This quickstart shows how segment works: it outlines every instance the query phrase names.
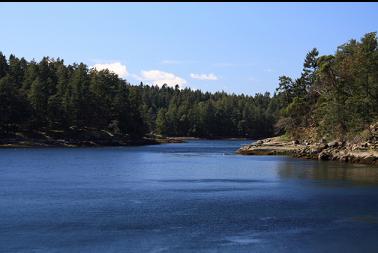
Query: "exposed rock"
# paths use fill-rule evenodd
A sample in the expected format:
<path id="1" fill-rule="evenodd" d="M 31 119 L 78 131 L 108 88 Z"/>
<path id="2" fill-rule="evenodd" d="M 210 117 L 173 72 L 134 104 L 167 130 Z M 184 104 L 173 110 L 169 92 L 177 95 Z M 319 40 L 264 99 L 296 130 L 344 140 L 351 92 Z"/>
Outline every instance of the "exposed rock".
<path id="1" fill-rule="evenodd" d="M 330 142 L 326 145 L 329 147 L 335 147 L 339 146 L 339 143 L 337 141 L 334 141 Z"/>
<path id="2" fill-rule="evenodd" d="M 325 150 L 323 150 L 323 151 L 319 153 L 318 158 L 320 160 L 330 160 L 331 156 L 330 152 Z"/>
<path id="3" fill-rule="evenodd" d="M 327 143 L 322 142 L 311 144 L 305 141 L 299 144 L 299 141 L 286 141 L 279 137 L 270 138 L 269 142 L 261 140 L 253 144 L 244 146 L 236 152 L 240 154 L 251 155 L 291 155 L 291 156 L 309 159 L 328 160 L 336 160 L 355 163 L 378 164 L 378 149 L 375 144 L 369 143 L 355 144 L 344 142 L 334 141 Z"/>
<path id="4" fill-rule="evenodd" d="M 324 143 L 317 145 L 317 147 L 320 151 L 321 150 L 328 148 L 328 144 L 322 144 Z"/>
<path id="5" fill-rule="evenodd" d="M 361 158 L 361 160 L 364 162 L 362 163 L 372 164 L 376 159 L 376 157 L 375 156 L 370 154 L 371 155 L 367 155 Z"/>
<path id="6" fill-rule="evenodd" d="M 310 153 L 313 154 L 317 154 L 321 152 L 323 150 L 319 148 L 312 148 L 311 150 L 310 148 Z"/>
<path id="7" fill-rule="evenodd" d="M 348 162 L 349 158 L 349 156 L 347 155 L 342 155 L 340 158 L 340 160 L 344 162 Z"/>
<path id="8" fill-rule="evenodd" d="M 262 140 L 258 140 L 256 143 L 256 145 L 262 145 L 264 142 Z"/>

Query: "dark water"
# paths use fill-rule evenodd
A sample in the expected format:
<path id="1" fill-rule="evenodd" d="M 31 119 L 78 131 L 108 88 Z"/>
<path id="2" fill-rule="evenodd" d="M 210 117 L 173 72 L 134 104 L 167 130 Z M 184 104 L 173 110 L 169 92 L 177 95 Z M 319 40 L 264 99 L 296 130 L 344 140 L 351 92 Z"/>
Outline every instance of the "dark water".
<path id="1" fill-rule="evenodd" d="M 323 162 L 264 156 L 239 156 L 232 153 L 245 141 L 193 141 L 183 144 L 167 144 L 156 146 L 112 148 L 42 149 L 0 149 L 0 252 L 318 252 L 378 252 L 378 168 L 361 165 L 351 165 L 334 162 Z"/>

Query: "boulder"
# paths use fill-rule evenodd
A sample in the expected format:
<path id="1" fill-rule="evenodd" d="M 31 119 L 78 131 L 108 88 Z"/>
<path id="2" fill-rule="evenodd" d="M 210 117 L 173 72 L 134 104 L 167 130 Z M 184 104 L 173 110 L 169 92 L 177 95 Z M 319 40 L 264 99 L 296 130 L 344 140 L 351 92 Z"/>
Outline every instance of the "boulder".
<path id="1" fill-rule="evenodd" d="M 348 162 L 349 158 L 349 156 L 345 154 L 341 156 L 340 159 L 341 161 Z"/>
<path id="2" fill-rule="evenodd" d="M 331 153 L 325 150 L 323 150 L 323 151 L 319 153 L 318 158 L 320 160 L 330 160 L 331 158 Z"/>
<path id="3" fill-rule="evenodd" d="M 256 143 L 256 145 L 262 145 L 263 143 L 263 141 L 262 140 L 258 140 Z"/>
<path id="4" fill-rule="evenodd" d="M 330 142 L 326 145 L 329 147 L 338 147 L 339 145 L 340 144 L 336 141 L 331 141 L 333 142 Z"/>
<path id="5" fill-rule="evenodd" d="M 321 151 L 329 147 L 328 146 L 327 144 L 320 144 L 319 146 L 318 144 L 318 149 Z"/>
<path id="6" fill-rule="evenodd" d="M 309 154 L 314 155 L 319 154 L 321 151 L 321 149 L 317 148 L 312 148 L 309 150 Z"/>
<path id="7" fill-rule="evenodd" d="M 368 148 L 369 144 L 370 143 L 365 142 L 361 144 L 361 147 L 364 148 Z"/>

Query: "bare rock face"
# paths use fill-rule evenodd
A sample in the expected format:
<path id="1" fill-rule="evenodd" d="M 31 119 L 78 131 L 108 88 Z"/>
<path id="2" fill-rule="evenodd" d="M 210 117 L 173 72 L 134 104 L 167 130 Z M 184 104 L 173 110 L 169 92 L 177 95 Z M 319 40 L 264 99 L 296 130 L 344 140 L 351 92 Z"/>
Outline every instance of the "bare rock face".
<path id="1" fill-rule="evenodd" d="M 378 149 L 375 144 L 370 142 L 362 143 L 348 143 L 344 141 L 332 141 L 327 144 L 324 140 L 319 143 L 311 143 L 305 140 L 300 142 L 298 140 L 288 141 L 282 138 L 274 137 L 268 140 L 261 140 L 241 148 L 237 151 L 239 154 L 250 155 L 289 155 L 295 157 L 310 159 L 327 160 L 335 160 L 354 163 L 377 164 L 378 166 Z M 377 125 L 377 132 L 378 130 L 378 123 Z"/>

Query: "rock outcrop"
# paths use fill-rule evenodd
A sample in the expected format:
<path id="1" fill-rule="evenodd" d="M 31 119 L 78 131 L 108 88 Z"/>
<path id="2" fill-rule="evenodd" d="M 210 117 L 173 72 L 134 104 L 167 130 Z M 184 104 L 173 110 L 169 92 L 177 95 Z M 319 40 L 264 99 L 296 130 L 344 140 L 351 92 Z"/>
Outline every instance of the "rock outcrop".
<path id="1" fill-rule="evenodd" d="M 297 140 L 291 141 L 285 140 L 281 137 L 268 138 L 249 145 L 244 146 L 236 152 L 243 155 L 288 155 L 300 158 L 324 160 L 337 160 L 345 162 L 370 164 L 374 164 L 378 165 L 378 147 L 377 143 L 378 139 L 378 123 L 374 130 L 377 135 L 375 135 L 367 142 L 356 144 L 338 141 L 333 141 L 326 143 L 323 139 L 316 143 L 312 143 L 306 140 L 301 142 Z"/>

